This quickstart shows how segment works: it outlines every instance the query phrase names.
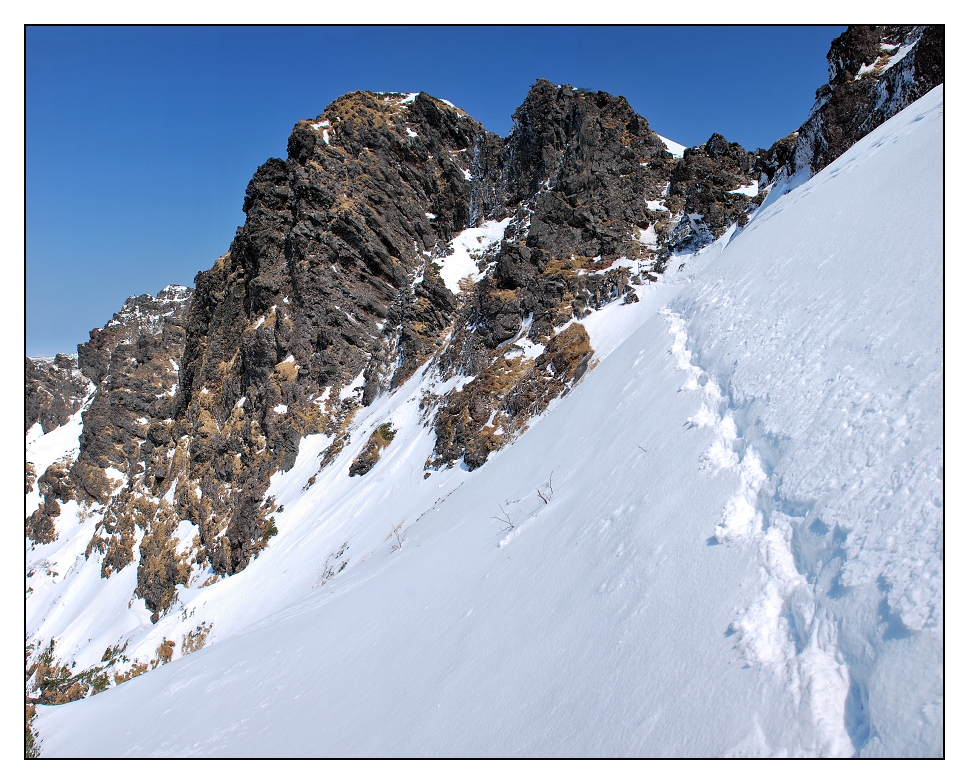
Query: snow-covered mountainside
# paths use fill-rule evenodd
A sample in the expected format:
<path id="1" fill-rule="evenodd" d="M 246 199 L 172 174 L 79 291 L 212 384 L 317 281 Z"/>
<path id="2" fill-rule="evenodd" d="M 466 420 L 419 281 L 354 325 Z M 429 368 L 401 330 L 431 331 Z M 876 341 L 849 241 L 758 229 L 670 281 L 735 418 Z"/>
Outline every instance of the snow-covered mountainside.
<path id="1" fill-rule="evenodd" d="M 233 246 L 240 260 L 275 241 L 268 199 L 299 199 L 306 223 L 286 243 L 313 241 L 302 156 L 339 156 L 349 166 L 371 154 L 349 138 L 348 117 L 393 145 L 424 135 L 429 182 L 472 178 L 472 229 L 455 231 L 460 189 L 438 196 L 455 224 L 433 250 L 441 208 L 416 200 L 400 224 L 355 223 L 346 204 L 338 226 L 345 239 L 353 230 L 374 253 L 364 261 L 400 277 L 403 300 L 369 288 L 371 315 L 390 333 L 383 359 L 357 359 L 369 323 L 341 299 L 322 377 L 300 376 L 307 350 L 285 322 L 303 318 L 289 299 L 313 295 L 261 262 L 232 269 L 228 255 L 200 282 L 193 300 L 160 330 L 111 350 L 108 378 L 146 366 L 141 384 L 112 387 L 118 405 L 128 406 L 118 455 L 100 466 L 112 484 L 98 498 L 71 495 L 68 487 L 55 515 L 55 538 L 28 542 L 28 640 L 57 641 L 34 658 L 52 693 L 110 690 L 63 705 L 38 705 L 36 727 L 44 756 L 938 756 L 942 751 L 942 86 L 891 117 L 800 186 L 759 205 L 741 192 L 753 179 L 754 158 L 719 136 L 680 160 L 616 99 L 538 84 L 517 114 L 502 179 L 489 177 L 499 141 L 479 136 L 473 154 L 437 141 L 478 132 L 432 98 L 390 98 L 386 110 L 351 102 L 291 137 L 291 159 L 254 179 L 246 198 L 251 224 Z M 639 150 L 645 213 L 623 206 L 625 185 L 607 181 L 592 198 L 579 165 L 622 117 L 622 136 Z M 260 523 L 253 545 L 208 539 L 224 551 L 222 562 L 199 542 L 222 526 L 178 516 L 249 476 L 247 519 Z M 99 396 L 45 435 L 28 431 L 28 456 L 56 499 L 56 470 L 83 461 L 79 425 Z M 144 399 L 167 411 L 170 384 L 156 359 L 186 347 L 166 433 L 153 440 L 147 409 L 141 436 L 134 415 Z M 428 240 L 422 268 L 377 253 L 406 223 Z M 564 152 L 543 145 L 556 129 L 554 109 L 586 120 Z M 707 245 L 661 245 L 677 209 Z M 425 117 L 445 117 L 379 136 L 418 104 Z M 233 297 L 262 298 L 249 323 L 231 313 Z M 209 461 L 190 471 L 185 443 L 208 444 Z M 611 246 L 613 254 L 576 253 L 569 267 L 563 248 Z M 266 482 L 239 467 L 245 458 L 265 460 Z M 125 527 L 120 500 L 146 521 Z M 305 425 L 312 408 L 335 426 Z M 454 331 L 434 314 L 463 313 Z M 227 345 L 249 358 L 234 371 Z M 28 486 L 28 513 L 43 502 Z"/>
<path id="2" fill-rule="evenodd" d="M 607 352 L 591 344 L 589 330 L 604 306 L 633 303 L 677 255 L 711 241 L 757 208 L 751 188 L 754 155 L 718 135 L 676 158 L 624 98 L 538 81 L 526 96 L 507 140 L 491 134 L 451 103 L 422 94 L 355 92 L 333 101 L 315 121 L 300 121 L 289 138 L 287 160 L 271 159 L 258 169 L 245 194 L 246 221 L 226 254 L 196 278 L 196 288 L 168 287 L 155 296 L 132 297 L 107 325 L 79 346 L 76 375 L 40 369 L 28 380 L 26 493 L 28 699 L 52 705 L 86 696 L 171 660 L 176 642 L 140 643 L 155 636 L 151 625 L 176 618 L 187 595 L 247 569 L 279 533 L 273 477 L 311 456 L 316 464 L 306 483 L 364 476 L 388 453 L 399 414 L 371 423 L 379 401 L 418 379 L 420 420 L 432 437 L 423 447 L 424 474 L 456 466 L 474 471 L 515 439 Z M 50 461 L 33 459 L 61 437 L 50 426 L 80 416 L 79 442 Z M 191 628 L 187 650 L 205 644 L 209 626 Z"/>

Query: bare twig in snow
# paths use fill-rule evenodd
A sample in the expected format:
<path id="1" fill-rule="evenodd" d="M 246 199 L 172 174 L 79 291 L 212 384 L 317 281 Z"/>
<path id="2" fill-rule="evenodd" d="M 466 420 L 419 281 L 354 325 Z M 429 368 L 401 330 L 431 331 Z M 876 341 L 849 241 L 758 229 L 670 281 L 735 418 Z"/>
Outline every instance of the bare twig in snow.
<path id="1" fill-rule="evenodd" d="M 537 493 L 542 500 L 543 500 L 545 504 L 548 504 L 550 499 L 554 496 L 554 491 L 552 485 L 552 472 L 549 477 L 549 479 L 545 485 L 542 486 L 547 490 L 547 495 L 542 493 L 541 489 L 537 489 Z"/>
<path id="2" fill-rule="evenodd" d="M 499 503 L 499 508 L 501 516 L 492 516 L 491 519 L 495 519 L 505 524 L 505 527 L 501 528 L 501 531 L 509 531 L 514 529 L 514 526 L 507 511 L 502 508 Z"/>
<path id="3" fill-rule="evenodd" d="M 396 540 L 396 544 L 392 544 L 392 551 L 396 551 L 401 549 L 403 544 L 403 538 L 405 538 L 401 536 L 401 529 L 405 522 L 402 522 L 392 530 L 392 536 L 394 536 Z"/>

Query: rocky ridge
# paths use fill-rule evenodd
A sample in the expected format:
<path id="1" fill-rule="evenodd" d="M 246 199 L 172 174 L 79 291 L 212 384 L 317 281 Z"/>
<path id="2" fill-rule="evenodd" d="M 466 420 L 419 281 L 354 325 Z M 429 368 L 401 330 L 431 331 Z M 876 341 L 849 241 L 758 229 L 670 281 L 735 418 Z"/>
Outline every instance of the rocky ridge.
<path id="1" fill-rule="evenodd" d="M 833 41 L 827 56 L 829 81 L 817 90 L 815 103 L 807 120 L 793 134 L 778 141 L 767 151 L 759 150 L 755 168 L 761 189 L 769 189 L 773 183 L 795 179 L 802 172 L 810 176 L 821 170 L 875 128 L 944 81 L 944 25 L 854 25 Z"/>
<path id="2" fill-rule="evenodd" d="M 77 355 L 59 353 L 52 359 L 40 357 L 35 358 L 25 357 L 25 433 L 35 424 L 39 424 L 45 433 L 67 423 L 70 417 L 80 409 L 91 389 L 90 381 L 80 372 Z"/>
<path id="3" fill-rule="evenodd" d="M 192 296 L 190 288 L 169 285 L 156 296 L 130 297 L 103 329 L 92 330 L 90 340 L 78 347 L 79 376 L 94 392 L 83 411 L 79 455 L 70 465 L 58 460 L 37 480 L 43 501 L 27 518 L 27 536 L 34 542 L 51 541 L 56 534 L 55 523 L 62 502 L 73 500 L 102 509 L 107 516 L 132 517 L 118 507 L 129 499 L 132 487 L 149 488 L 153 473 L 151 446 L 160 441 L 170 416 L 184 340 L 184 331 L 178 324 L 178 315 Z"/>
<path id="4" fill-rule="evenodd" d="M 717 134 L 677 159 L 624 98 L 539 80 L 529 91 L 507 140 L 490 133 L 459 108 L 425 94 L 353 92 L 336 100 L 314 119 L 298 122 L 287 143 L 288 159 L 269 159 L 254 175 L 243 200 L 246 219 L 227 253 L 196 278 L 194 290 L 170 286 L 154 297 L 130 298 L 110 322 L 79 347 L 76 366 L 61 355 L 50 365 L 27 364 L 27 426 L 60 422 L 81 408 L 93 383 L 77 460 L 53 464 L 36 480 L 43 499 L 27 518 L 28 544 L 54 540 L 62 502 L 74 501 L 99 521 L 84 556 L 100 558 L 103 579 L 137 563 L 136 591 L 156 620 L 173 607 L 179 586 L 199 586 L 245 568 L 275 533 L 269 477 L 294 465 L 301 437 L 322 432 L 332 439 L 321 459 L 321 473 L 343 447 L 357 411 L 420 372 L 428 379 L 423 413 L 436 438 L 426 471 L 460 463 L 473 470 L 517 437 L 550 402 L 580 380 L 596 359 L 581 319 L 613 300 L 636 301 L 631 284 L 650 282 L 672 262 L 721 236 L 733 223 L 742 226 L 773 186 L 807 165 L 812 169 L 925 91 L 941 73 L 941 32 L 936 28 L 852 28 L 831 45 L 832 78 L 804 127 L 766 150 L 749 151 Z M 477 270 L 453 285 L 441 275 L 457 252 L 457 239 L 488 225 L 502 234 L 474 255 Z M 353 476 L 368 472 L 393 434 L 389 423 L 375 431 L 351 468 Z"/>

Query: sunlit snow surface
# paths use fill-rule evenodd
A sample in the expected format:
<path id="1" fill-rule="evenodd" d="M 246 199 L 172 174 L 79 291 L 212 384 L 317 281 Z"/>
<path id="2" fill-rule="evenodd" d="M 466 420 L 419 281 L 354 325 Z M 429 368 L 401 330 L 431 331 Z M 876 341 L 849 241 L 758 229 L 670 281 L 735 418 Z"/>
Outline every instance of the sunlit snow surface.
<path id="1" fill-rule="evenodd" d="M 61 460 L 73 460 L 77 456 L 79 449 L 79 439 L 83 428 L 82 413 L 87 404 L 87 399 L 81 409 L 71 417 L 66 424 L 46 434 L 39 423 L 34 423 L 25 435 L 25 460 L 33 464 L 36 476 L 40 477 L 54 463 Z M 25 513 L 28 517 L 41 503 L 36 480 L 31 492 L 26 495 Z"/>
<path id="2" fill-rule="evenodd" d="M 29 596 L 25 606 L 25 620 L 28 639 L 57 637 L 60 652 L 67 651 L 84 666 L 97 662 L 106 648 L 140 627 L 149 630 L 150 613 L 141 600 L 131 603 L 136 581 L 136 565 L 130 565 L 110 580 L 100 580 L 100 561 L 85 558 L 85 551 L 100 518 L 100 506 L 84 511 L 75 500 L 60 504 L 61 513 L 56 519 L 58 538 L 50 544 L 30 546 L 29 540 L 25 560 Z M 26 433 L 26 460 L 33 463 L 38 477 L 51 465 L 60 460 L 73 460 L 78 455 L 83 413 L 90 401 L 89 396 L 81 409 L 71 417 L 68 423 L 45 434 L 37 423 Z M 32 491 L 26 495 L 26 516 L 39 507 L 41 500 L 35 480 Z"/>
<path id="3" fill-rule="evenodd" d="M 942 485 L 942 94 L 940 86 L 876 130 L 813 179 L 764 206 L 745 228 L 693 257 L 652 286 L 638 287 L 640 303 L 611 305 L 586 320 L 600 363 L 521 438 L 472 474 L 460 468 L 422 474 L 434 437 L 421 420 L 420 395 L 438 382 L 420 372 L 392 396 L 381 397 L 357 417 L 350 446 L 309 486 L 329 437 L 304 438 L 295 468 L 273 479 L 279 536 L 244 572 L 178 598 L 196 617 L 214 624 L 209 647 L 89 699 L 38 711 L 44 755 L 583 756 L 937 755 L 941 753 Z M 346 469 L 376 425 L 389 420 L 398 433 L 371 474 L 350 478 Z M 140 637 L 144 650 L 183 631 L 179 617 L 167 616 Z"/>
<path id="4" fill-rule="evenodd" d="M 729 192 L 729 193 L 733 193 L 745 195 L 752 198 L 758 195 L 758 187 L 757 183 L 749 183 Z"/>
<path id="5" fill-rule="evenodd" d="M 673 141 L 662 136 L 659 137 L 666 147 L 667 150 L 672 154 L 674 158 L 682 158 L 686 146 Z"/>
<path id="6" fill-rule="evenodd" d="M 507 219 L 500 221 L 487 221 L 480 227 L 466 229 L 458 234 L 450 245 L 451 254 L 436 262 L 441 265 L 440 274 L 445 286 L 456 294 L 460 292 L 460 281 L 469 276 L 475 282 L 483 277 L 484 273 L 479 270 L 477 262 L 487 250 L 502 240 L 504 231 L 511 219 Z"/>

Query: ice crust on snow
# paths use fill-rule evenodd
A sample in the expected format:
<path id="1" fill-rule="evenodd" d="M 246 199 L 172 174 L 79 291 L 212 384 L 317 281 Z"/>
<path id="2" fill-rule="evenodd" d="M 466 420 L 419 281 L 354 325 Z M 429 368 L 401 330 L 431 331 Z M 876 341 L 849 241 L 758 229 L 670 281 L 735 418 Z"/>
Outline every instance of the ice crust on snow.
<path id="1" fill-rule="evenodd" d="M 941 86 L 893 117 L 814 178 L 766 202 L 750 221 L 638 292 L 637 304 L 612 303 L 584 319 L 599 364 L 513 444 L 476 471 L 423 468 L 435 442 L 420 401 L 448 389 L 427 367 L 356 415 L 347 444 L 330 466 L 319 468 L 331 435 L 304 438 L 294 468 L 271 478 L 279 534 L 247 569 L 205 588 L 178 590 L 192 623 L 172 613 L 152 626 L 142 602 L 128 607 L 137 566 L 101 581 L 97 557 L 82 558 L 94 524 L 65 503 L 57 542 L 29 551 L 28 563 L 49 559 L 59 577 L 32 577 L 45 602 L 30 604 L 27 630 L 53 634 L 81 667 L 126 635 L 133 650 L 150 656 L 163 637 L 177 639 L 201 619 L 213 623 L 210 646 L 90 699 L 37 710 L 44 755 L 485 756 L 929 756 L 941 754 L 942 511 L 941 154 L 943 93 Z M 347 468 L 377 426 L 390 420 L 398 433 L 369 474 L 350 478 Z M 893 219 L 903 201 L 910 220 Z"/>

